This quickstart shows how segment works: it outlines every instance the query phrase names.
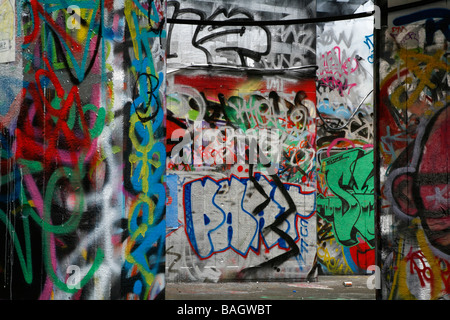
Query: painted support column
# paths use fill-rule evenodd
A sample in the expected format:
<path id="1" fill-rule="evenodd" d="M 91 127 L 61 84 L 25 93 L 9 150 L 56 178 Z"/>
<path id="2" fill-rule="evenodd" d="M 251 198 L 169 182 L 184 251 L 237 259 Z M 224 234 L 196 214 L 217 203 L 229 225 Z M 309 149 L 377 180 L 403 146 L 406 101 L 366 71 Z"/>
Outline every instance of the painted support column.
<path id="1" fill-rule="evenodd" d="M 156 299 L 164 289 L 165 190 L 164 186 L 165 156 L 164 140 L 165 88 L 165 23 L 166 1 L 123 1 L 48 1 L 0 1 L 0 64 L 1 98 L 6 85 L 6 97 L 1 106 L 1 176 L 0 227 L 2 236 L 0 270 L 0 299 L 99 299 Z M 9 32 L 11 24 L 5 25 L 3 16 L 15 22 L 14 38 Z M 15 46 L 8 57 L 4 52 L 14 40 Z"/>
<path id="2" fill-rule="evenodd" d="M 449 212 L 449 117 L 448 46 L 449 42 L 448 23 L 449 6 L 447 1 L 432 1 L 389 8 L 388 25 L 383 29 L 380 47 L 380 99 L 378 109 L 380 164 L 379 172 L 381 187 L 380 229 L 381 235 L 382 299 L 418 299 L 423 300 L 448 299 L 450 287 L 449 276 L 450 259 Z"/>

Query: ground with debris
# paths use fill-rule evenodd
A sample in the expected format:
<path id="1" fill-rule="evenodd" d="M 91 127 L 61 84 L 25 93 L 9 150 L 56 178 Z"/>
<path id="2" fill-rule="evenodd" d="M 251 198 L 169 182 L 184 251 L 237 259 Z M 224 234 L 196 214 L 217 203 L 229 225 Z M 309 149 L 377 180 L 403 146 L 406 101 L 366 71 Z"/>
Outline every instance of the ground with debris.
<path id="1" fill-rule="evenodd" d="M 235 282 L 213 283 L 166 283 L 166 300 L 272 300 L 376 300 L 376 290 L 371 288 L 370 284 L 372 284 L 370 276 L 325 276 L 321 275 L 316 282 Z"/>

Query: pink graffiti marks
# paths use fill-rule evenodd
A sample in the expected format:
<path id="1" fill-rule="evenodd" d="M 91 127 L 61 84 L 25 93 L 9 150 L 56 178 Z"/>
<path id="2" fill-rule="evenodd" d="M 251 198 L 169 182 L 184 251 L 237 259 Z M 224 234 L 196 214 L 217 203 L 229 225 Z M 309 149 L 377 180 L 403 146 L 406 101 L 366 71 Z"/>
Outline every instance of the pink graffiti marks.
<path id="1" fill-rule="evenodd" d="M 359 64 L 358 60 L 353 57 L 347 57 L 343 55 L 342 50 L 339 46 L 335 46 L 333 49 L 323 54 L 319 60 L 320 68 L 318 72 L 318 76 L 320 81 L 320 85 L 332 89 L 330 90 L 337 89 L 341 95 L 345 92 L 349 95 L 352 88 L 358 85 L 355 83 L 348 83 L 349 76 L 357 71 Z"/>

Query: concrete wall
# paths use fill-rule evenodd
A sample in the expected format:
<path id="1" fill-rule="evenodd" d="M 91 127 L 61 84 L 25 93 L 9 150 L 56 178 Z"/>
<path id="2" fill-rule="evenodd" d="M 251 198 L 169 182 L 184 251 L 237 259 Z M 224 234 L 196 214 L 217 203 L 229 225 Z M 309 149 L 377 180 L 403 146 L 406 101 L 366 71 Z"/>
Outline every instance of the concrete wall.
<path id="1" fill-rule="evenodd" d="M 449 89 L 448 66 L 448 24 L 449 4 L 447 0 L 430 4 L 389 13 L 388 25 L 382 29 L 380 71 L 380 103 L 378 115 L 380 158 L 379 176 L 381 185 L 380 227 L 381 239 L 382 299 L 448 299 L 450 287 L 449 276 L 450 259 L 449 222 L 449 134 L 448 95 Z"/>
<path id="2" fill-rule="evenodd" d="M 169 229 L 166 246 L 167 281 L 214 281 L 240 279 L 256 279 L 263 280 L 316 278 L 315 265 L 316 246 L 315 185 L 316 94 L 315 89 L 315 25 L 270 25 L 265 22 L 244 27 L 172 24 L 169 28 L 170 50 L 168 54 L 167 136 L 168 144 L 167 180 L 172 201 L 167 210 L 167 225 Z M 225 21 L 241 18 L 249 22 L 309 18 L 315 14 L 315 1 L 285 1 L 276 4 L 263 1 L 251 1 L 244 7 L 235 1 L 169 1 L 168 16 L 178 19 Z"/>

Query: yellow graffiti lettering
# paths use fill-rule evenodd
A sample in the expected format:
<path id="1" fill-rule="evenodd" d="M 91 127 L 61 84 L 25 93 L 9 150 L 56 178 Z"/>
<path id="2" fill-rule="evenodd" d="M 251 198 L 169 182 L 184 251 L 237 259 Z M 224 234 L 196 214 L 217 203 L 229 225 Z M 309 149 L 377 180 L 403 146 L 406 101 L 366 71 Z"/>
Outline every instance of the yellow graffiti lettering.
<path id="1" fill-rule="evenodd" d="M 442 59 L 444 52 L 443 50 L 439 50 L 432 56 L 422 53 L 418 53 L 414 50 L 401 49 L 399 53 L 399 57 L 403 62 L 399 69 L 407 68 L 411 75 L 406 77 L 404 85 L 399 85 L 393 92 L 391 96 L 391 101 L 397 108 L 404 109 L 418 101 L 422 92 L 425 88 L 434 89 L 438 85 L 432 82 L 432 73 L 438 70 L 447 70 L 448 66 Z M 408 91 L 408 97 L 406 100 L 402 99 L 406 94 L 407 88 L 414 88 L 412 92 Z M 391 73 L 393 75 L 398 71 L 394 69 Z M 391 74 L 386 77 L 390 78 Z"/>

